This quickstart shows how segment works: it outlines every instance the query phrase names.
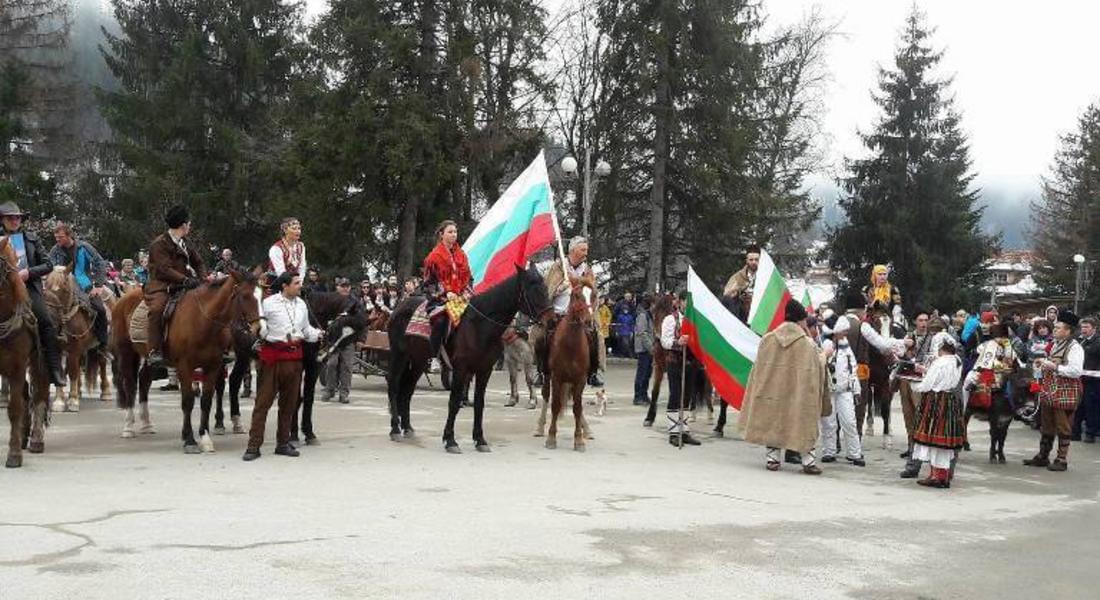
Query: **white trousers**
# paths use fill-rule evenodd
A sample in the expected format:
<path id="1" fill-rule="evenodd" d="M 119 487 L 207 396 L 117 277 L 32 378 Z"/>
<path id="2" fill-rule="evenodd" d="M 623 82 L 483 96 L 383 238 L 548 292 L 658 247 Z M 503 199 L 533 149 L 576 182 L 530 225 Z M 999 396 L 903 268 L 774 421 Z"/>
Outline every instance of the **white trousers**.
<path id="1" fill-rule="evenodd" d="M 833 413 L 826 417 L 822 417 L 820 424 L 821 438 L 818 445 L 823 449 L 823 456 L 836 456 L 838 450 L 837 445 L 837 427 L 839 423 L 847 458 L 854 459 L 862 458 L 862 450 L 856 424 L 854 395 L 851 391 L 845 392 L 833 392 L 831 396 L 833 408 Z"/>

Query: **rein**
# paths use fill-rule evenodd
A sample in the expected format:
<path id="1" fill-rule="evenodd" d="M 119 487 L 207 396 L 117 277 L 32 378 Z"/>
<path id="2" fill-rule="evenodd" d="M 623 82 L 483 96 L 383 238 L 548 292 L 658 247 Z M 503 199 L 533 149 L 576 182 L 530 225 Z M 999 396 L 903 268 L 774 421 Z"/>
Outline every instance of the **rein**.
<path id="1" fill-rule="evenodd" d="M 35 336 L 37 336 L 37 323 L 28 300 L 16 304 L 12 316 L 0 323 L 0 341 L 5 341 L 17 333 L 24 327 L 28 327 Z M 7 278 L 18 270 L 12 265 L 6 257 L 0 257 L 0 277 Z M 0 287 L 0 296 L 5 296 L 9 293 Z"/>

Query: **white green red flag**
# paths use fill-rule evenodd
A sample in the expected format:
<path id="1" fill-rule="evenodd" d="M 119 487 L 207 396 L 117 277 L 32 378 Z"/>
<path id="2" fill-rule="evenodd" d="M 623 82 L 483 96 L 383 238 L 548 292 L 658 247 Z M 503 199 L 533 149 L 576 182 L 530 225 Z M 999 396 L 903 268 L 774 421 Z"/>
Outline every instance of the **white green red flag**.
<path id="1" fill-rule="evenodd" d="M 689 337 L 689 349 L 705 366 L 707 376 L 720 396 L 735 409 L 740 409 L 751 369 L 756 359 L 760 337 L 725 308 L 720 301 L 706 286 L 690 266 L 687 286 L 689 297 L 681 331 Z"/>
<path id="2" fill-rule="evenodd" d="M 519 175 L 484 216 L 462 246 L 469 259 L 475 293 L 480 293 L 496 285 L 515 273 L 515 266 L 523 266 L 533 255 L 554 243 L 557 239 L 553 201 L 544 155 L 541 151 L 533 162 Z"/>
<path id="3" fill-rule="evenodd" d="M 761 248 L 758 268 L 752 293 L 752 302 L 748 316 L 748 326 L 759 335 L 763 335 L 779 326 L 784 320 L 786 305 L 791 300 L 791 295 L 785 280 L 768 253 Z"/>
<path id="4" fill-rule="evenodd" d="M 812 300 L 808 286 L 804 289 L 803 296 L 801 302 L 804 307 L 809 313 L 813 313 L 815 309 L 813 305 Z"/>

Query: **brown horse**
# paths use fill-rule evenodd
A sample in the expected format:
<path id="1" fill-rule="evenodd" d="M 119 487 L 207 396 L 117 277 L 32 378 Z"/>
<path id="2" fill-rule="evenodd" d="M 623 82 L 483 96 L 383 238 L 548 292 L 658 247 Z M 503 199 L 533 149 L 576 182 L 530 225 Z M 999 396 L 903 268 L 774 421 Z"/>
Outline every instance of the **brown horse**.
<path id="1" fill-rule="evenodd" d="M 112 395 L 111 380 L 108 376 L 108 361 L 98 349 L 87 353 L 85 357 L 85 387 L 90 390 L 94 390 L 98 384 L 100 390 L 99 399 L 104 402 L 109 401 Z M 112 312 L 118 301 L 118 297 L 110 287 L 105 286 L 101 288 L 99 297 L 105 306 L 109 329 L 112 322 Z"/>
<path id="2" fill-rule="evenodd" d="M 23 458 L 22 451 L 25 446 L 32 453 L 42 453 L 44 449 L 44 435 L 49 389 L 48 378 L 44 364 L 37 355 L 37 326 L 34 320 L 27 289 L 19 274 L 17 254 L 6 236 L 0 238 L 0 373 L 9 384 L 8 414 L 10 425 L 9 449 L 5 467 L 12 468 L 22 467 Z M 29 370 L 31 377 L 31 387 L 26 380 Z"/>
<path id="3" fill-rule="evenodd" d="M 78 412 L 81 395 L 81 363 L 95 341 L 93 329 L 93 312 L 84 309 L 79 301 L 80 291 L 75 279 L 67 267 L 57 266 L 47 277 L 44 283 L 44 297 L 51 314 L 57 322 L 60 339 L 60 346 L 64 359 L 65 371 L 69 382 L 67 399 L 65 393 L 65 389 L 60 387 L 55 388 L 55 397 L 52 407 L 53 412 Z"/>
<path id="4" fill-rule="evenodd" d="M 259 305 L 254 295 L 256 274 L 244 272 L 233 272 L 226 279 L 188 291 L 180 298 L 167 334 L 167 360 L 176 368 L 179 380 L 183 418 L 181 435 L 185 453 L 214 452 L 213 443 L 209 435 L 209 422 L 214 390 L 224 368 L 223 357 L 233 341 L 232 331 L 251 329 L 250 334 L 255 336 L 259 322 Z M 123 297 L 114 309 L 112 339 L 119 377 L 119 406 L 128 411 L 122 437 L 133 438 L 135 396 L 141 401 L 142 433 L 154 433 L 148 414 L 148 392 L 151 381 L 149 366 L 141 362 L 149 352 L 144 341 L 132 341 L 130 333 L 130 317 L 143 300 L 141 291 L 134 290 Z M 195 397 L 192 381 L 196 369 L 201 369 L 203 374 L 199 436 L 203 443 L 201 449 L 194 436 L 191 418 Z"/>
<path id="5" fill-rule="evenodd" d="M 653 345 L 652 356 L 653 365 L 649 407 L 645 421 L 645 426 L 651 426 L 655 419 L 662 382 L 665 377 L 668 353 L 660 343 L 662 325 L 666 317 L 674 312 L 673 305 L 673 296 L 669 294 L 661 294 L 654 303 L 652 310 L 653 324 L 655 341 Z"/>
<path id="6" fill-rule="evenodd" d="M 592 325 L 592 312 L 583 292 L 584 287 L 580 280 L 571 277 L 572 289 L 568 311 L 556 327 L 549 350 L 550 375 L 544 378 L 543 391 L 544 400 L 550 388 L 552 417 L 545 445 L 549 449 L 557 448 L 557 423 L 567 392 L 572 399 L 575 424 L 574 439 L 574 451 L 585 451 L 585 440 L 588 429 L 583 412 L 583 394 L 586 385 L 589 366 L 589 348 L 588 331 Z M 539 425 L 540 434 L 545 421 L 546 403 L 544 402 Z"/>

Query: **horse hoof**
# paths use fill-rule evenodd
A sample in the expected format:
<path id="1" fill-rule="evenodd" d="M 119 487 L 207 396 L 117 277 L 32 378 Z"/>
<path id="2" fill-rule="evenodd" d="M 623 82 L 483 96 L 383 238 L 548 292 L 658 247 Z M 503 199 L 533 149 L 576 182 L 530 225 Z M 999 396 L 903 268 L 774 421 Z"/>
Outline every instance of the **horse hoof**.
<path id="1" fill-rule="evenodd" d="M 539 438 L 540 437 L 544 437 L 545 435 L 546 434 L 542 431 L 536 431 L 533 435 L 533 437 Z"/>
<path id="2" fill-rule="evenodd" d="M 56 413 L 60 413 L 65 411 L 65 403 L 60 400 L 56 400 L 52 403 L 51 408 L 52 412 Z"/>
<path id="3" fill-rule="evenodd" d="M 997 460 L 998 464 L 1006 464 L 1006 458 L 1003 456 L 999 456 Z"/>
<path id="4" fill-rule="evenodd" d="M 213 428 L 213 433 L 220 436 L 225 435 L 226 431 L 225 427 L 223 426 L 217 426 Z"/>
<path id="5" fill-rule="evenodd" d="M 31 441 L 28 445 L 28 452 L 35 454 L 42 454 L 44 451 L 44 442 L 40 441 Z"/>
<path id="6" fill-rule="evenodd" d="M 22 455 L 8 455 L 7 459 L 5 464 L 6 468 L 20 468 L 22 465 Z"/>
<path id="7" fill-rule="evenodd" d="M 462 454 L 461 448 L 456 444 L 454 445 L 448 445 L 445 447 L 445 451 L 450 454 Z"/>
<path id="8" fill-rule="evenodd" d="M 546 449 L 550 449 L 552 450 L 557 448 L 556 440 L 549 438 L 545 441 L 545 447 Z"/>
<path id="9" fill-rule="evenodd" d="M 482 444 L 476 445 L 476 451 L 483 453 L 489 453 L 492 451 L 490 446 L 486 443 Z"/>
<path id="10" fill-rule="evenodd" d="M 141 427 L 140 432 L 141 434 L 145 434 L 149 435 L 157 433 L 155 428 L 152 424 L 148 424 Z"/>
<path id="11" fill-rule="evenodd" d="M 575 444 L 573 449 L 577 452 L 582 452 L 580 453 L 586 452 L 586 446 L 583 444 Z"/>
<path id="12" fill-rule="evenodd" d="M 184 444 L 184 453 L 191 455 L 197 454 L 201 454 L 201 450 L 197 444 Z"/>
<path id="13" fill-rule="evenodd" d="M 135 434 L 133 430 L 128 429 L 124 429 L 122 432 L 120 437 L 123 439 L 130 439 L 135 437 Z"/>
<path id="14" fill-rule="evenodd" d="M 415 435 L 415 430 L 411 428 L 410 428 L 403 431 L 403 437 L 407 439 L 414 439 L 416 434 Z"/>
<path id="15" fill-rule="evenodd" d="M 400 442 L 402 438 L 400 433 L 398 432 L 391 432 L 389 435 L 390 440 L 393 442 Z"/>
<path id="16" fill-rule="evenodd" d="M 232 429 L 232 433 L 235 434 L 242 434 L 246 433 L 246 431 L 241 425 L 237 424 L 235 424 Z"/>
<path id="17" fill-rule="evenodd" d="M 73 401 L 68 403 L 66 407 L 66 412 L 79 413 L 80 409 L 79 401 Z"/>
<path id="18" fill-rule="evenodd" d="M 583 436 L 585 440 L 593 440 L 595 439 L 593 435 L 589 432 L 584 432 Z"/>
<path id="19" fill-rule="evenodd" d="M 210 437 L 209 433 L 204 433 L 200 439 L 200 447 L 203 453 L 212 453 L 216 452 L 214 444 L 211 437 Z"/>

